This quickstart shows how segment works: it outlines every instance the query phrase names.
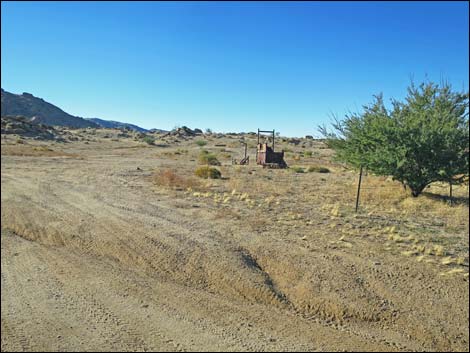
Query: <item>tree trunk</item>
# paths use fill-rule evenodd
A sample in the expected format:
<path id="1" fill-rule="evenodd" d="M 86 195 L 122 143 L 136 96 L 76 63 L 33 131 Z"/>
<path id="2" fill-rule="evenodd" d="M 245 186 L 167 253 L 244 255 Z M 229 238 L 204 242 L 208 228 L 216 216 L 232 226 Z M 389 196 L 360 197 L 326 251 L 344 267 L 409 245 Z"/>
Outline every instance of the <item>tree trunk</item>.
<path id="1" fill-rule="evenodd" d="M 410 186 L 411 194 L 414 197 L 418 197 L 422 192 L 426 186 L 427 185 L 420 185 L 415 187 L 408 185 Z"/>

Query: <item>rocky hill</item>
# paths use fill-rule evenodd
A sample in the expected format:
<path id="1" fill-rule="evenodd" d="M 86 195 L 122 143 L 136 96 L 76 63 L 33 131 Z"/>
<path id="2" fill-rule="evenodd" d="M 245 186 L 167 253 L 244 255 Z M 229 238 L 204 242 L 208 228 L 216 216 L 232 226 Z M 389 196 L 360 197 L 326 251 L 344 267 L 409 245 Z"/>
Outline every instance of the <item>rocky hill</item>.
<path id="1" fill-rule="evenodd" d="M 105 120 L 97 118 L 88 118 L 85 120 L 91 121 L 95 123 L 104 128 L 123 129 L 129 128 L 128 129 L 144 133 L 150 131 L 133 124 L 114 121 L 109 120 Z"/>
<path id="2" fill-rule="evenodd" d="M 29 93 L 18 94 L 14 94 L 1 89 L 1 116 L 22 116 L 28 118 L 33 123 L 39 123 L 52 126 L 66 126 L 76 128 L 92 127 L 97 128 L 100 126 L 91 121 L 68 114 L 56 106 L 43 100 L 43 99 L 36 97 Z"/>
<path id="3" fill-rule="evenodd" d="M 59 135 L 56 129 L 50 126 L 45 125 L 41 124 L 32 123 L 29 119 L 19 116 L 6 116 L 1 116 L 1 134 L 12 134 L 17 135 L 22 137 L 26 137 L 33 138 L 39 140 L 62 140 Z"/>

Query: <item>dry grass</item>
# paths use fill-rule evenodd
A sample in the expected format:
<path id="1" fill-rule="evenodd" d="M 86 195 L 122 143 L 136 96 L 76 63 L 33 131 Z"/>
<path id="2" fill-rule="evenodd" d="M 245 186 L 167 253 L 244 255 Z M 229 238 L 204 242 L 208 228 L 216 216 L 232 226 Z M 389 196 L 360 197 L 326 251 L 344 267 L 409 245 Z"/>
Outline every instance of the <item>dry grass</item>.
<path id="1" fill-rule="evenodd" d="M 23 144 L 19 145 L 2 145 L 1 151 L 1 155 L 17 156 L 38 157 L 59 157 L 76 158 L 83 159 L 83 157 L 75 153 L 69 153 L 61 151 L 54 150 L 49 147 L 45 146 L 34 146 Z"/>
<path id="2" fill-rule="evenodd" d="M 348 245 L 343 238 L 336 246 L 347 249 L 350 243 L 357 246 L 353 239 L 367 239 L 385 243 L 386 249 L 399 256 L 415 257 L 416 261 L 435 266 L 443 266 L 442 261 L 447 255 L 452 257 L 451 265 L 458 265 L 457 258 L 468 259 L 465 232 L 468 227 L 468 206 L 465 202 L 466 188 L 454 187 L 454 195 L 460 200 L 452 208 L 445 199 L 448 188 L 433 185 L 417 198 L 411 197 L 401 184 L 388 178 L 367 174 L 363 175 L 359 209 L 359 213 L 354 213 L 355 199 L 357 190 L 358 172 L 331 161 L 329 149 L 315 150 L 299 163 L 289 163 L 291 170 L 264 169 L 252 163 L 245 166 L 228 164 L 224 159 L 227 148 L 217 150 L 223 164 L 219 168 L 225 179 L 199 179 L 194 176 L 194 170 L 200 162 L 198 157 L 202 149 L 192 141 L 176 144 L 159 153 L 158 158 L 169 161 L 178 160 L 177 164 L 170 162 L 163 168 L 176 168 L 158 171 L 153 176 L 154 183 L 175 190 L 185 190 L 184 196 L 179 193 L 174 194 L 197 200 L 200 207 L 217 210 L 216 219 L 243 220 L 255 230 L 265 232 L 272 231 L 288 234 L 293 231 L 301 235 L 311 236 L 313 230 L 316 237 L 327 237 L 332 234 L 347 235 Z M 232 141 L 224 139 L 207 140 L 209 152 L 201 152 L 206 156 L 215 154 L 215 144 L 230 146 Z M 269 215 L 277 221 L 264 223 L 258 212 Z M 292 146 L 292 156 L 299 155 L 300 146 Z M 244 152 L 241 147 L 230 152 L 236 155 Z M 319 167 L 327 168 L 331 173 L 319 173 Z M 295 173 L 296 166 L 304 172 L 313 171 L 307 174 Z M 384 233 L 384 228 L 397 228 Z"/>
<path id="3" fill-rule="evenodd" d="M 190 188 L 193 189 L 200 189 L 202 186 L 200 182 L 194 178 L 190 177 L 187 177 L 177 174 L 175 170 L 171 169 L 166 169 L 162 170 L 159 170 L 155 172 L 153 176 L 153 180 L 154 184 L 168 188 L 181 189 L 181 190 Z"/>

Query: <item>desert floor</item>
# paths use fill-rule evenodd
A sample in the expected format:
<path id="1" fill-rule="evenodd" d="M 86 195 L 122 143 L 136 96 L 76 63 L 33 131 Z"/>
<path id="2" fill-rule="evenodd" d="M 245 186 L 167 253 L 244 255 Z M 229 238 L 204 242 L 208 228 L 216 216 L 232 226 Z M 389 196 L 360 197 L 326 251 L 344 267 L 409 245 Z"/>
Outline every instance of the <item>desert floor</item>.
<path id="1" fill-rule="evenodd" d="M 417 199 L 408 197 L 400 184 L 385 178 L 365 175 L 359 214 L 354 212 L 357 173 L 332 162 L 331 153 L 321 142 L 303 139 L 299 145 L 281 141 L 278 148 L 287 148 L 287 164 L 305 167 L 319 165 L 329 168 L 330 173 L 267 169 L 253 164 L 255 137 L 246 135 L 251 161 L 249 166 L 231 165 L 231 157 L 240 159 L 243 149 L 237 136 L 156 139 L 155 145 L 119 135 L 118 131 L 74 131 L 76 141 L 64 143 L 38 141 L 2 135 L 1 187 L 1 351 L 74 350 L 125 351 L 315 351 L 326 350 L 405 351 L 442 350 L 464 351 L 469 349 L 468 214 L 468 187 L 454 187 L 455 205 L 446 204 L 447 185 L 434 185 Z M 194 176 L 198 155 L 203 148 L 217 154 L 223 179 L 205 181 Z M 166 180 L 162 171 L 172 170 L 177 180 Z M 207 140 L 206 146 L 197 146 L 196 140 Z"/>

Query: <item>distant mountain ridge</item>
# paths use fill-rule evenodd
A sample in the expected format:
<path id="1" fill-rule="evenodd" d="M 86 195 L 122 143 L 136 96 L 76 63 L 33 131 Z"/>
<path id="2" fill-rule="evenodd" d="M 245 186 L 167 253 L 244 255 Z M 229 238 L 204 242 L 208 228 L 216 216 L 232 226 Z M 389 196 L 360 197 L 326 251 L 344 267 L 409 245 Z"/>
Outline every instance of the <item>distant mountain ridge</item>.
<path id="1" fill-rule="evenodd" d="M 22 94 L 15 94 L 5 91 L 2 87 L 1 92 L 1 116 L 22 116 L 30 119 L 31 122 L 35 123 L 39 123 L 52 126 L 65 126 L 77 128 L 85 128 L 87 127 L 98 128 L 99 125 L 91 121 L 75 116 L 68 114 L 56 106 L 30 94 L 25 92 Z"/>
<path id="2" fill-rule="evenodd" d="M 144 133 L 150 131 L 148 130 L 133 124 L 120 122 L 116 121 L 99 119 L 100 118 L 86 118 L 86 120 L 91 121 L 104 128 L 118 128 L 116 129 L 128 128 L 135 131 L 142 132 Z"/>
<path id="3" fill-rule="evenodd" d="M 65 112 L 53 104 L 47 102 L 41 98 L 36 97 L 29 93 L 15 94 L 5 91 L 2 87 L 1 92 L 1 116 L 21 116 L 28 119 L 31 123 L 42 124 L 52 126 L 63 126 L 75 128 L 84 128 L 88 127 L 95 128 L 113 128 L 117 129 L 128 128 L 135 131 L 143 133 L 152 132 L 166 132 L 165 130 L 155 129 L 148 130 L 133 124 L 95 118 L 85 118 L 74 116 Z"/>

